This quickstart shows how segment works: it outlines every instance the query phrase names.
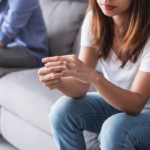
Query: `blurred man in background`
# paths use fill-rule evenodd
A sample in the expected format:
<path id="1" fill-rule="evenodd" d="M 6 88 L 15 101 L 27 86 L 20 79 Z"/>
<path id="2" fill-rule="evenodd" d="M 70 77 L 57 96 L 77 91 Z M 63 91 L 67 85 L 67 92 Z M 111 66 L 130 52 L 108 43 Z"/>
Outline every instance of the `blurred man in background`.
<path id="1" fill-rule="evenodd" d="M 0 0 L 0 70 L 1 72 L 1 68 L 30 68 L 39 67 L 43 66 L 41 59 L 48 56 L 48 45 L 46 28 L 44 22 L 40 6 L 38 0 Z"/>

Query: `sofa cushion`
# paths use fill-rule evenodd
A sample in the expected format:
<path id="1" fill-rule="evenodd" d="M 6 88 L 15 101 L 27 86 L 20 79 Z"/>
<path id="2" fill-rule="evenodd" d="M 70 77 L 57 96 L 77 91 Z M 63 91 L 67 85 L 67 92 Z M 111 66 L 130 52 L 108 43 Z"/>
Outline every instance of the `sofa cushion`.
<path id="1" fill-rule="evenodd" d="M 3 136 L 7 141 L 13 145 L 19 149 L 17 150 L 58 150 L 58 149 L 55 143 L 54 138 L 50 135 L 31 124 L 13 113 L 4 108 L 2 108 L 2 132 Z"/>
<path id="2" fill-rule="evenodd" d="M 6 68 L 0 67 L 0 77 L 1 77 L 9 73 L 22 70 L 26 70 L 26 68 Z"/>
<path id="3" fill-rule="evenodd" d="M 62 95 L 59 91 L 56 90 L 50 91 L 39 81 L 39 78 L 37 74 L 38 70 L 37 69 L 33 69 L 33 70 L 20 71 L 8 74 L 0 79 L 0 90 L 4 92 L 0 92 L 0 97 L 1 97 L 0 101 L 0 105 L 4 107 L 13 112 L 21 117 L 26 120 L 47 132 L 51 132 L 50 130 L 48 116 L 50 110 L 50 106 Z"/>
<path id="4" fill-rule="evenodd" d="M 18 149 L 23 150 L 58 150 L 58 149 L 55 142 L 53 137 L 33 125 L 14 114 L 8 110 L 2 107 L 2 129 L 3 137 L 13 145 L 15 145 Z M 86 146 L 86 150 L 100 150 L 99 148 L 98 135 L 85 131 L 84 130 L 84 134 Z"/>
<path id="5" fill-rule="evenodd" d="M 6 108 L 29 122 L 34 125 L 46 132 L 51 133 L 48 115 L 50 111 L 50 107 L 55 103 L 57 99 L 64 95 L 57 90 L 49 90 L 39 81 L 39 77 L 37 73 L 39 69 L 31 69 L 33 70 L 29 70 L 14 72 L 9 74 L 5 76 L 0 79 L 0 91 L 4 91 L 0 93 L 0 97 L 1 97 L 0 101 L 0 105 Z M 91 86 L 89 92 L 96 91 L 96 89 L 92 86 Z"/>
<path id="6" fill-rule="evenodd" d="M 48 35 L 49 48 L 50 52 L 50 56 L 62 55 L 71 54 L 72 52 L 73 46 L 80 27 L 85 16 L 85 13 L 88 5 L 88 1 L 86 0 L 40 0 L 41 7 L 42 9 L 43 15 L 47 29 Z"/>

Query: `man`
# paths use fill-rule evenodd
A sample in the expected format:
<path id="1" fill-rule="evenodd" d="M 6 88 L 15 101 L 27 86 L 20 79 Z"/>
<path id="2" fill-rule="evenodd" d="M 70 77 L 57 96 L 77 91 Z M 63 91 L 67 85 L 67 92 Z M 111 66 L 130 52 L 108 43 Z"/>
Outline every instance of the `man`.
<path id="1" fill-rule="evenodd" d="M 39 67 L 43 66 L 41 59 L 48 56 L 48 45 L 46 28 L 44 22 L 42 15 L 41 9 L 38 0 L 0 0 L 0 68 L 28 68 Z"/>

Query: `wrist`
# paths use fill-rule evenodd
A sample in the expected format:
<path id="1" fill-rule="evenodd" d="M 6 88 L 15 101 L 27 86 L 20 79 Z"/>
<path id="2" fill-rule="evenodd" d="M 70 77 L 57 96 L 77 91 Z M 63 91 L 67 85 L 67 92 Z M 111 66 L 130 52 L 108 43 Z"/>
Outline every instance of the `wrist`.
<path id="1" fill-rule="evenodd" d="M 59 84 L 56 88 L 58 91 L 59 89 L 62 84 L 62 79 L 60 77 L 60 81 Z"/>
<path id="2" fill-rule="evenodd" d="M 97 84 L 98 83 L 99 83 L 101 75 L 101 74 L 94 70 L 91 75 L 90 80 L 90 84 L 94 85 L 93 86 Z"/>

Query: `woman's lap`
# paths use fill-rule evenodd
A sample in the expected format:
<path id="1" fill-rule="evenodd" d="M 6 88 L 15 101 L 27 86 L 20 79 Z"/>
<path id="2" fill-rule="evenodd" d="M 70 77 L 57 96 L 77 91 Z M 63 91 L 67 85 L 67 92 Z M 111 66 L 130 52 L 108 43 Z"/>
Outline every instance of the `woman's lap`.
<path id="1" fill-rule="evenodd" d="M 76 99 L 65 96 L 61 97 L 51 108 L 51 112 L 49 116 L 50 118 L 50 122 L 52 131 L 60 150 L 77 150 L 79 149 L 84 150 L 85 148 L 85 144 L 83 134 L 83 130 L 85 130 L 99 134 L 103 123 L 105 120 L 114 114 L 121 112 L 111 106 L 102 98 L 98 92 L 88 92 L 84 98 L 82 98 Z M 68 147 L 64 147 L 66 142 L 68 143 Z"/>
<path id="2" fill-rule="evenodd" d="M 55 108 L 54 112 L 62 115 L 66 115 L 75 119 L 74 121 L 76 121 L 73 123 L 77 125 L 81 120 L 85 119 L 88 123 L 84 128 L 84 129 L 89 131 L 91 130 L 91 122 L 93 126 L 94 125 L 93 122 L 100 122 L 99 125 L 99 126 L 93 128 L 93 131 L 90 132 L 96 132 L 95 133 L 99 134 L 100 125 L 108 118 L 113 115 L 119 113 L 120 111 L 116 109 L 107 103 L 101 96 L 98 92 L 88 92 L 84 98 L 82 98 L 76 99 L 65 96 L 61 97 L 52 107 L 55 107 L 54 110 Z M 95 130 L 95 128 L 98 128 L 98 130 Z M 99 120 L 100 119 L 102 120 Z"/>
<path id="3" fill-rule="evenodd" d="M 54 137 L 60 150 L 66 149 L 71 150 L 85 150 L 85 145 L 82 131 L 85 130 L 96 133 L 96 134 L 100 134 L 99 139 L 101 142 L 102 150 L 109 150 L 109 144 L 111 149 L 115 148 L 115 150 L 125 147 L 125 143 L 128 146 L 135 145 L 133 141 L 128 143 L 129 138 L 127 133 L 135 127 L 138 127 L 135 125 L 144 125 L 145 121 L 150 119 L 147 120 L 148 116 L 147 115 L 150 110 L 143 110 L 139 116 L 130 116 L 116 109 L 107 103 L 101 96 L 98 92 L 88 92 L 84 98 L 75 99 L 65 96 L 62 97 L 52 106 L 50 116 L 49 114 L 50 119 L 51 127 Z M 136 134 L 140 134 L 136 131 L 135 133 L 135 137 L 139 137 Z M 115 145 L 120 146 L 116 149 Z M 121 145 L 117 145 L 117 140 L 118 142 Z M 67 145 L 64 143 L 68 143 Z"/>

